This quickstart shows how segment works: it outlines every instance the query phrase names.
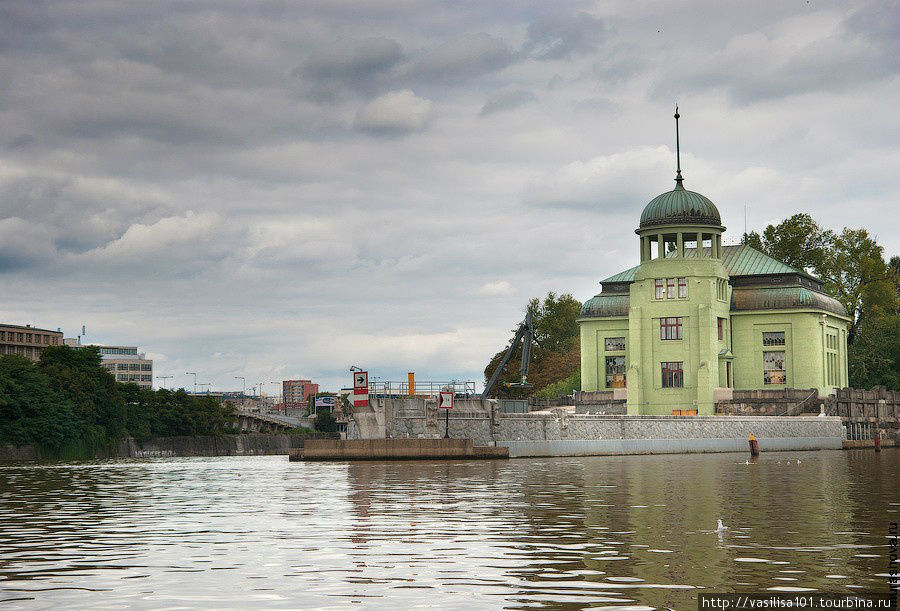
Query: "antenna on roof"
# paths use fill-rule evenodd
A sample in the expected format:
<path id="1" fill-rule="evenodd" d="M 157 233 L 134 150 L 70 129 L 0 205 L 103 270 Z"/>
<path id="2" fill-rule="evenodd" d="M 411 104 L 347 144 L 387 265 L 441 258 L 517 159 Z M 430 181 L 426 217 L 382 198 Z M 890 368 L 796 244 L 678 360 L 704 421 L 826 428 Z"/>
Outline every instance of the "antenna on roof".
<path id="1" fill-rule="evenodd" d="M 683 180 L 681 173 L 680 162 L 680 143 L 679 124 L 678 122 L 680 117 L 677 102 L 674 116 L 676 124 L 676 151 L 677 169 L 675 181 L 677 182 L 676 188 L 683 188 L 682 182 Z"/>

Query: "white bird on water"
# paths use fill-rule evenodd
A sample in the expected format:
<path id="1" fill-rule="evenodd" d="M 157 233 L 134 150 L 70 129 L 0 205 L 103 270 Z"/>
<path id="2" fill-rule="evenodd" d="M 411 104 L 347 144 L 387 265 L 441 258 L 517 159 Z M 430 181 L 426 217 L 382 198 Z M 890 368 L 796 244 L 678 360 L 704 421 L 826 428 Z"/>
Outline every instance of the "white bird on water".
<path id="1" fill-rule="evenodd" d="M 797 460 L 797 463 L 798 465 L 802 463 L 801 462 L 798 458 Z"/>
<path id="2" fill-rule="evenodd" d="M 721 519 L 717 519 L 717 526 L 716 530 L 718 533 L 722 533 L 728 529 L 728 527 L 724 525 Z"/>

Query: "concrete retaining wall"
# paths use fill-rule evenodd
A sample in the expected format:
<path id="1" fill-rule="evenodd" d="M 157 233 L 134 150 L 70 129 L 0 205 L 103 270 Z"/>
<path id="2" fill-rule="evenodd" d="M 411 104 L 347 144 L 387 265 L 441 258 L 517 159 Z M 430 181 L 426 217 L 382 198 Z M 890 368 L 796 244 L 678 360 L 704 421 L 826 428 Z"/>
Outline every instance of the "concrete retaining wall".
<path id="1" fill-rule="evenodd" d="M 759 439 L 761 450 L 840 449 L 843 432 L 841 418 L 810 416 L 698 416 L 693 417 L 604 415 L 575 413 L 573 408 L 554 408 L 548 411 L 525 413 L 499 413 L 489 401 L 456 402 L 450 414 L 449 429 L 452 438 L 472 439 L 475 445 L 509 447 L 511 456 L 536 456 L 710 452 L 748 452 L 747 440 L 751 432 Z M 444 413 L 420 399 L 372 401 L 372 411 L 376 414 L 382 412 L 387 438 L 434 438 L 443 436 L 445 429 Z"/>
<path id="2" fill-rule="evenodd" d="M 292 450 L 289 455 L 291 461 L 300 460 L 366 460 L 399 459 L 405 460 L 418 459 L 483 459 L 508 458 L 510 452 L 504 447 L 475 447 L 471 439 L 360 439 L 356 440 L 308 440 L 302 449 Z"/>
<path id="3" fill-rule="evenodd" d="M 138 458 L 190 456 L 270 455 L 287 454 L 291 448 L 301 447 L 304 438 L 298 435 L 276 434 L 243 434 L 237 435 L 182 437 L 162 437 L 140 442 L 132 438 L 124 439 L 118 446 L 116 456 Z"/>

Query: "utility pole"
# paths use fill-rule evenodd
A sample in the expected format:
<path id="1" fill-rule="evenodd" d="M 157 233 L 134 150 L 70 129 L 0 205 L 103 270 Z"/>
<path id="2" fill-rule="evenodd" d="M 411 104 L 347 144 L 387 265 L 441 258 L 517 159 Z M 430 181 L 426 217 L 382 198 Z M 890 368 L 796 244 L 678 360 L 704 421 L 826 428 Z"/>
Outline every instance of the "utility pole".
<path id="1" fill-rule="evenodd" d="M 194 387 L 193 394 L 197 395 L 197 373 L 195 372 L 186 372 L 185 375 L 193 375 L 194 377 Z"/>

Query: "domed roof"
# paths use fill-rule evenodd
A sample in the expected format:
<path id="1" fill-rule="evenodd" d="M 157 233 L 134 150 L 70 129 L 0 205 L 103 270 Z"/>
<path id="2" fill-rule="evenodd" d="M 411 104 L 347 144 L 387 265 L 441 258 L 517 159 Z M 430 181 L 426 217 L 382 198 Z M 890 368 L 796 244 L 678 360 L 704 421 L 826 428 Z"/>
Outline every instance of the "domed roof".
<path id="1" fill-rule="evenodd" d="M 661 225 L 677 224 L 721 226 L 721 218 L 719 212 L 713 202 L 701 194 L 691 191 L 685 190 L 679 179 L 674 190 L 660 194 L 648 203 L 641 214 L 639 229 Z"/>

